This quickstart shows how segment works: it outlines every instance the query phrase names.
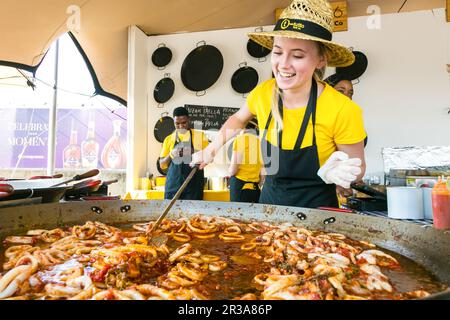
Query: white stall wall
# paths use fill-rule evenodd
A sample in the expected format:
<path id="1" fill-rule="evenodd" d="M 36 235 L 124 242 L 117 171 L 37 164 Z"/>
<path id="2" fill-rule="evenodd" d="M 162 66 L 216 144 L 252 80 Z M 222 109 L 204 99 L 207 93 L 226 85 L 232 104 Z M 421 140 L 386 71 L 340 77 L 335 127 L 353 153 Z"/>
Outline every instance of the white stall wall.
<path id="1" fill-rule="evenodd" d="M 382 175 L 383 165 L 381 154 L 382 147 L 405 146 L 450 146 L 450 76 L 446 70 L 446 64 L 450 63 L 450 23 L 446 23 L 445 9 L 430 10 L 397 14 L 382 15 L 380 21 L 380 29 L 371 30 L 367 28 L 367 17 L 358 17 L 349 19 L 349 32 L 334 33 L 334 41 L 350 44 L 357 50 L 364 52 L 368 58 L 368 68 L 358 84 L 354 86 L 355 94 L 353 99 L 363 108 L 365 124 L 369 139 L 366 149 L 367 176 L 373 174 Z"/>
<path id="2" fill-rule="evenodd" d="M 147 169 L 147 150 L 149 146 L 147 136 L 148 124 L 146 120 L 147 116 L 147 101 L 146 92 L 148 89 L 148 79 L 146 71 L 148 67 L 147 56 L 148 58 L 147 47 L 147 37 L 141 30 L 134 26 L 131 26 L 128 31 L 129 40 L 128 61 L 129 70 L 128 75 L 128 100 L 127 119 L 128 123 L 127 148 L 127 164 L 126 187 L 127 192 L 139 188 L 138 182 L 140 177 L 144 175 Z"/>
<path id="3" fill-rule="evenodd" d="M 450 24 L 445 22 L 445 9 L 432 10 L 408 13 L 381 15 L 381 29 L 371 30 L 367 27 L 367 17 L 349 18 L 349 31 L 334 33 L 334 40 L 363 52 L 367 55 L 369 62 L 368 70 L 360 79 L 360 83 L 355 85 L 354 99 L 364 110 L 365 125 L 369 136 L 369 142 L 366 149 L 367 175 L 382 174 L 383 168 L 381 153 L 381 147 L 421 145 L 450 145 L 450 117 L 447 113 L 450 108 L 449 76 L 446 70 L 446 64 L 450 63 L 449 44 Z M 148 153 L 147 162 L 149 171 L 157 175 L 156 162 L 162 145 L 154 139 L 153 132 L 154 125 L 163 112 L 171 113 L 175 107 L 188 104 L 240 107 L 245 100 L 231 88 L 230 79 L 240 63 L 245 61 L 259 72 L 260 82 L 269 78 L 271 74 L 269 62 L 260 63 L 246 52 L 247 33 L 255 28 L 244 28 L 215 31 L 148 37 L 148 64 L 147 68 L 148 80 L 147 93 L 139 92 L 148 95 Z M 180 72 L 183 60 L 201 39 L 218 48 L 224 57 L 224 67 L 221 77 L 207 92 L 205 96 L 199 97 L 184 87 L 181 81 Z M 162 108 L 158 108 L 153 96 L 153 89 L 165 73 L 169 73 L 176 86 L 174 95 Z M 151 62 L 151 54 L 157 48 L 159 43 L 164 43 L 173 51 L 173 59 L 165 70 L 158 70 Z M 264 30 L 270 30 L 272 26 L 265 26 Z M 330 69 L 328 75 L 334 70 Z"/>

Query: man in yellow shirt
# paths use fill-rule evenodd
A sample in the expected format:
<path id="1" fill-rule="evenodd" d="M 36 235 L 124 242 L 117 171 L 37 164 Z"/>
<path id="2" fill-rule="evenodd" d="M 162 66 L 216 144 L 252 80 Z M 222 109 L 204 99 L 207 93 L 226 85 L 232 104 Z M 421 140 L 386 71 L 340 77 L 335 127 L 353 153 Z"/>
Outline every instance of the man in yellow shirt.
<path id="1" fill-rule="evenodd" d="M 230 181 L 230 200 L 234 202 L 243 202 L 258 203 L 260 194 L 259 184 L 260 180 L 260 173 L 262 166 L 262 162 L 260 159 L 260 143 L 256 132 L 257 124 L 250 121 L 245 130 L 242 131 L 235 139 L 233 143 L 233 150 L 231 158 L 231 163 L 229 167 L 229 172 L 231 176 Z"/>
<path id="2" fill-rule="evenodd" d="M 178 107 L 173 111 L 174 122 L 176 130 L 172 134 L 165 138 L 159 161 L 162 169 L 169 167 L 166 180 L 164 199 L 172 199 L 181 186 L 192 169 L 189 165 L 191 161 L 191 155 L 195 152 L 202 150 L 209 144 L 203 132 L 190 129 L 189 116 L 188 110 L 183 107 Z M 179 199 L 194 200 L 203 200 L 204 178 L 204 174 L 203 170 L 199 170 L 194 176 L 181 195 Z"/>

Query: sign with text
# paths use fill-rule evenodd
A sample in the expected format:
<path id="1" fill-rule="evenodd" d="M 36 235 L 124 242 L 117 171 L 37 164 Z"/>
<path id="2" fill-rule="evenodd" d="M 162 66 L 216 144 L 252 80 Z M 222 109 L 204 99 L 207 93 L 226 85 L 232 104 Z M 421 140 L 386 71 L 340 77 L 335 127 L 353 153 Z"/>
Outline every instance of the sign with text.
<path id="1" fill-rule="evenodd" d="M 75 169 L 88 168 L 125 169 L 126 165 L 125 157 L 126 157 L 125 143 L 127 131 L 126 122 L 105 109 L 58 109 L 57 114 L 55 162 L 55 168 L 66 168 Z M 39 108 L 0 108 L 0 117 L 5 125 L 0 126 L 0 168 L 4 169 L 17 168 L 35 168 L 42 169 L 47 167 L 49 119 L 49 109 Z M 115 110 L 115 114 L 123 114 L 126 118 L 126 108 Z"/>
<path id="2" fill-rule="evenodd" d="M 197 129 L 202 130 L 219 130 L 220 128 L 230 116 L 237 112 L 240 108 L 222 107 L 215 106 L 193 105 L 185 105 L 184 107 L 189 111 L 191 123 L 191 126 Z"/>

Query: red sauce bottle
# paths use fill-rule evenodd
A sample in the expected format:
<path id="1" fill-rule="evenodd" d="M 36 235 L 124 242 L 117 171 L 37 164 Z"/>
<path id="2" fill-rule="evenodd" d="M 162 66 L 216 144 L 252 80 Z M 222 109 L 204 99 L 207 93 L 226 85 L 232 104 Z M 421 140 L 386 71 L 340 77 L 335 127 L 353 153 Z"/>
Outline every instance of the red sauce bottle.
<path id="1" fill-rule="evenodd" d="M 432 191 L 433 220 L 434 228 L 446 230 L 450 229 L 450 179 L 447 180 L 439 178 L 439 180 L 434 187 Z"/>

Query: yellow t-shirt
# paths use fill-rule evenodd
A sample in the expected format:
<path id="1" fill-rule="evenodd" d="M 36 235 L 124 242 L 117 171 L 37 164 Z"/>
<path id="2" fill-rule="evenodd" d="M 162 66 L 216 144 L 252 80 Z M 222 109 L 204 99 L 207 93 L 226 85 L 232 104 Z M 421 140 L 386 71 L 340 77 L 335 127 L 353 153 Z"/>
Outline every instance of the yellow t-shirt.
<path id="1" fill-rule="evenodd" d="M 320 164 L 322 166 L 332 153 L 337 150 L 336 144 L 354 144 L 363 141 L 366 136 L 363 122 L 362 109 L 354 102 L 327 84 L 322 82 L 326 86 L 317 100 L 315 132 Z M 271 79 L 262 83 L 252 90 L 247 99 L 247 104 L 251 113 L 257 117 L 261 139 L 271 108 L 275 79 Z M 282 149 L 287 150 L 292 150 L 297 139 L 306 109 L 306 106 L 299 106 L 298 108 L 292 109 L 283 108 L 283 124 Z M 273 145 L 277 145 L 277 136 L 275 124 L 275 119 L 272 117 L 268 130 L 266 139 Z M 311 117 L 301 147 L 302 148 L 308 147 L 312 145 L 312 120 Z"/>
<path id="2" fill-rule="evenodd" d="M 205 135 L 202 131 L 192 130 L 193 134 L 193 140 L 194 152 L 202 150 L 206 147 L 209 143 Z M 162 149 L 160 155 L 161 158 L 167 157 L 175 146 L 176 132 L 175 130 L 174 132 L 165 138 L 163 144 Z M 178 134 L 179 141 L 189 141 L 190 137 L 190 131 L 188 131 L 184 134 Z"/>
<path id="3" fill-rule="evenodd" d="M 253 182 L 259 182 L 261 176 L 259 176 L 262 163 L 260 156 L 260 142 L 259 138 L 255 135 L 250 133 L 245 133 L 237 135 L 233 143 L 233 151 L 242 154 L 242 163 L 239 163 L 238 172 L 234 175 L 239 179 L 244 181 Z"/>

